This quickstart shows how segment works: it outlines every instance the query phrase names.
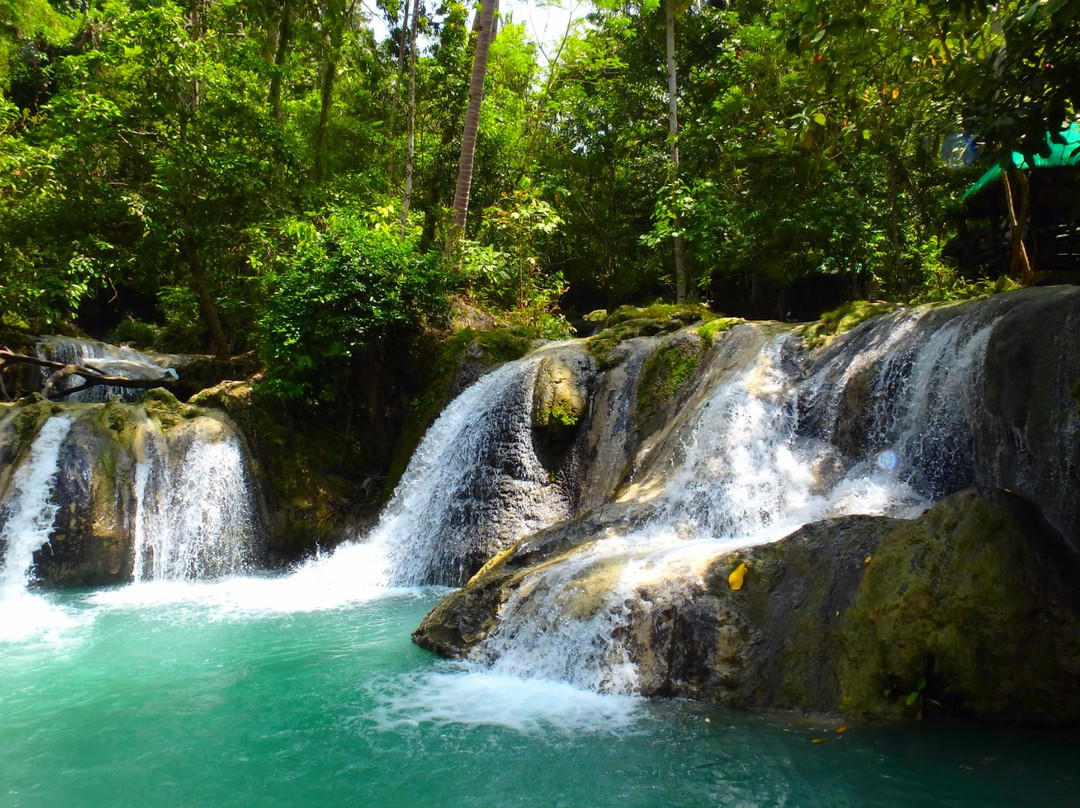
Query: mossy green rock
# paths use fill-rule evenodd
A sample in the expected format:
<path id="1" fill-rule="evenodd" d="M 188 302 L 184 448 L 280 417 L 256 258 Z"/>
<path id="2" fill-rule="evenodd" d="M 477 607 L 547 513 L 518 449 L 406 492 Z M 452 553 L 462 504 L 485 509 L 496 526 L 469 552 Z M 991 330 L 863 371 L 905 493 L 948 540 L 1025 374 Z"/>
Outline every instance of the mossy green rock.
<path id="1" fill-rule="evenodd" d="M 645 361 L 638 381 L 635 426 L 640 434 L 647 435 L 671 418 L 673 406 L 681 399 L 681 395 L 696 371 L 706 345 L 704 339 L 695 331 L 681 331 L 668 337 Z"/>
<path id="2" fill-rule="evenodd" d="M 546 468 L 555 471 L 560 467 L 587 412 L 591 383 L 594 377 L 594 363 L 591 357 L 577 345 L 553 351 L 540 360 L 534 386 L 531 419 L 538 455 Z"/>
<path id="3" fill-rule="evenodd" d="M 1080 621 L 1077 562 L 1029 503 L 1009 494 L 979 495 L 969 490 L 930 510 L 925 516 L 894 531 L 876 548 L 851 606 L 839 627 L 843 648 L 838 667 L 843 710 L 855 713 L 894 715 L 916 709 L 938 709 L 993 721 L 1056 723 L 1080 720 Z"/>
<path id="4" fill-rule="evenodd" d="M 900 307 L 896 304 L 884 301 L 872 301 L 858 300 L 845 303 L 839 307 L 823 314 L 819 320 L 806 326 L 802 334 L 808 348 L 816 348 L 826 343 L 830 338 L 847 332 L 869 319 L 895 311 Z"/>
<path id="5" fill-rule="evenodd" d="M 654 336 L 670 334 L 712 316 L 707 306 L 700 304 L 673 305 L 669 304 L 656 304 L 647 308 L 621 307 L 607 317 L 604 330 L 587 341 L 588 350 L 604 368 L 611 364 L 612 349 L 623 341 L 644 336 Z"/>
<path id="6" fill-rule="evenodd" d="M 1030 502 L 1008 493 L 967 490 L 945 500 L 914 521 L 857 515 L 811 524 L 779 542 L 716 557 L 705 568 L 641 584 L 626 605 L 630 615 L 624 641 L 637 669 L 642 694 L 684 696 L 736 706 L 891 718 L 939 713 L 1003 722 L 1054 725 L 1080 723 L 1080 566 Z M 432 611 L 413 636 L 419 644 L 448 656 L 462 656 L 496 626 L 499 607 L 533 574 L 569 559 L 606 530 L 605 520 L 590 518 L 554 528 L 515 545 Z M 608 570 L 583 570 L 583 598 Z M 745 563 L 742 587 L 733 589 L 728 576 Z"/>

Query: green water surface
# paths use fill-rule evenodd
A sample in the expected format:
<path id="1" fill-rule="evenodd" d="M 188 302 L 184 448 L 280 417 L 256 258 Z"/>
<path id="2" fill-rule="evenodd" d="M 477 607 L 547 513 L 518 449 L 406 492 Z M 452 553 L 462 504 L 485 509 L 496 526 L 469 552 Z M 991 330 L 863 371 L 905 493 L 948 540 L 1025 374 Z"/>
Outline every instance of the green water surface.
<path id="1" fill-rule="evenodd" d="M 443 806 L 656 806 L 725 806 L 809 808 L 820 806 L 1080 806 L 1080 744 L 1068 737 L 953 726 L 838 726 L 788 718 L 734 713 L 685 702 L 656 702 L 586 693 L 562 684 L 516 680 L 441 661 L 410 644 L 409 633 L 440 593 L 402 592 L 335 609 L 307 612 L 229 609 L 205 596 L 129 597 L 122 592 L 70 594 L 54 600 L 74 623 L 47 636 L 0 643 L 0 806 L 110 806 L 366 806 L 424 808 Z"/>

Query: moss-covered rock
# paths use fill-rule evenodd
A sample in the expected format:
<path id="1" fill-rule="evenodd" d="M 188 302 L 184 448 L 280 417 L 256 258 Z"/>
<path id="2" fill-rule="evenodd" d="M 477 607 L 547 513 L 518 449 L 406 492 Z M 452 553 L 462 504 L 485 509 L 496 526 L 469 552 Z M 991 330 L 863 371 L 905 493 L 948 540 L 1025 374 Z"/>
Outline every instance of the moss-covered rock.
<path id="1" fill-rule="evenodd" d="M 195 407 L 181 402 L 170 392 L 163 388 L 155 388 L 147 391 L 142 398 L 141 402 L 148 416 L 159 424 L 166 431 L 176 426 L 186 419 L 195 417 L 199 415 L 199 410 Z"/>
<path id="2" fill-rule="evenodd" d="M 933 709 L 998 721 L 1056 723 L 1080 720 L 1080 620 L 1077 563 L 1028 502 L 1007 494 L 981 495 L 969 490 L 931 509 L 923 518 L 896 528 L 875 550 L 839 628 L 843 651 L 837 665 L 843 710 L 851 713 L 890 716 Z"/>
<path id="3" fill-rule="evenodd" d="M 720 335 L 726 332 L 735 326 L 746 322 L 745 319 L 738 317 L 728 317 L 718 316 L 708 320 L 698 327 L 697 331 L 706 346 L 711 345 L 714 340 Z"/>
<path id="4" fill-rule="evenodd" d="M 586 414 L 595 367 L 590 356 L 579 349 L 572 348 L 552 352 L 540 361 L 534 387 L 531 421 L 539 457 L 546 468 L 554 472 L 560 468 Z"/>
<path id="5" fill-rule="evenodd" d="M 612 349 L 625 340 L 643 336 L 653 336 L 670 334 L 713 316 L 705 304 L 686 304 L 680 305 L 657 304 L 644 308 L 625 306 L 621 307 L 607 317 L 604 330 L 588 339 L 587 348 L 600 364 L 601 368 L 611 365 Z"/>
<path id="6" fill-rule="evenodd" d="M 424 619 L 412 636 L 417 644 L 444 657 L 457 658 L 467 655 L 471 648 L 486 637 L 497 623 L 499 609 L 530 573 L 564 560 L 576 548 L 586 543 L 604 528 L 605 519 L 591 516 L 557 525 L 520 541 L 490 559 L 465 585 L 440 602 Z"/>
<path id="7" fill-rule="evenodd" d="M 635 426 L 639 434 L 646 435 L 651 433 L 670 417 L 672 405 L 677 401 L 694 375 L 706 346 L 705 340 L 696 331 L 680 331 L 670 337 L 645 360 L 637 386 L 637 393 Z"/>
<path id="8" fill-rule="evenodd" d="M 823 314 L 819 320 L 806 326 L 803 330 L 803 338 L 808 348 L 816 348 L 825 344 L 830 338 L 847 332 L 869 319 L 895 311 L 900 307 L 896 304 L 884 301 L 870 301 L 860 300 L 845 303 L 835 309 Z"/>
<path id="9" fill-rule="evenodd" d="M 625 603 L 630 616 L 621 641 L 637 665 L 639 688 L 643 694 L 688 696 L 736 706 L 884 717 L 937 713 L 1016 723 L 1073 724 L 1080 720 L 1080 566 L 1030 502 L 1009 493 L 966 491 L 950 497 L 914 521 L 856 515 L 809 525 L 777 543 L 738 551 L 637 585 L 636 596 Z M 496 626 L 499 607 L 529 578 L 582 552 L 607 528 L 603 519 L 593 518 L 559 526 L 515 545 L 432 611 L 413 635 L 418 644 L 449 656 L 463 656 Z M 596 565 L 581 565 L 580 595 L 571 609 L 587 609 L 611 571 Z M 741 568 L 742 578 L 733 586 L 732 573 Z"/>

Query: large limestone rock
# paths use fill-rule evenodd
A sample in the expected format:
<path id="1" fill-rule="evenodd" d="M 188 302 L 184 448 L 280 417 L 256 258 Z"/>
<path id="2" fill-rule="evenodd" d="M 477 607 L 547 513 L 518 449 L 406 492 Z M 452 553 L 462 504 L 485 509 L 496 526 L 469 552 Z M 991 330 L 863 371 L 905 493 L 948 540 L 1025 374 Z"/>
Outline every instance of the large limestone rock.
<path id="1" fill-rule="evenodd" d="M 945 500 L 914 521 L 856 515 L 809 525 L 779 542 L 717 557 L 704 565 L 640 584 L 625 606 L 629 616 L 621 634 L 629 656 L 637 664 L 639 692 L 649 695 L 679 695 L 739 706 L 888 717 L 938 712 L 998 721 L 1052 724 L 1080 722 L 1080 565 L 1031 503 L 1009 493 L 964 491 Z M 611 514 L 569 523 L 524 540 L 493 561 L 464 588 L 436 606 L 413 635 L 419 644 L 446 656 L 465 656 L 497 627 L 501 605 L 556 565 L 570 562 L 611 529 L 616 519 Z M 610 572 L 597 565 L 582 565 L 575 609 L 596 607 L 595 584 L 603 588 Z M 742 587 L 733 589 L 728 577 L 745 563 Z"/>

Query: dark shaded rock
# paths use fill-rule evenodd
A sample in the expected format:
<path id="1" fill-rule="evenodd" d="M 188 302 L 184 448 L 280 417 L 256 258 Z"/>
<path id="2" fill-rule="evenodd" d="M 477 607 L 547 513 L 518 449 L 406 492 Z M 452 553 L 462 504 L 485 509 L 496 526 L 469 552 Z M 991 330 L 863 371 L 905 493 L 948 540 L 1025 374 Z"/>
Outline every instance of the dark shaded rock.
<path id="1" fill-rule="evenodd" d="M 983 395 L 985 414 L 975 425 L 976 485 L 1011 489 L 1035 501 L 1051 524 L 1069 541 L 1074 550 L 1080 554 L 1080 415 L 1070 392 L 1080 378 L 1080 289 L 1073 287 L 1032 288 L 989 301 L 1004 309 L 987 346 Z"/>
<path id="2" fill-rule="evenodd" d="M 136 408 L 114 401 L 107 404 L 82 408 L 62 446 L 54 496 L 60 507 L 49 542 L 35 553 L 35 577 L 48 587 L 93 586 L 131 581 L 134 558 L 134 505 L 133 496 L 136 459 L 132 450 L 135 434 Z"/>

